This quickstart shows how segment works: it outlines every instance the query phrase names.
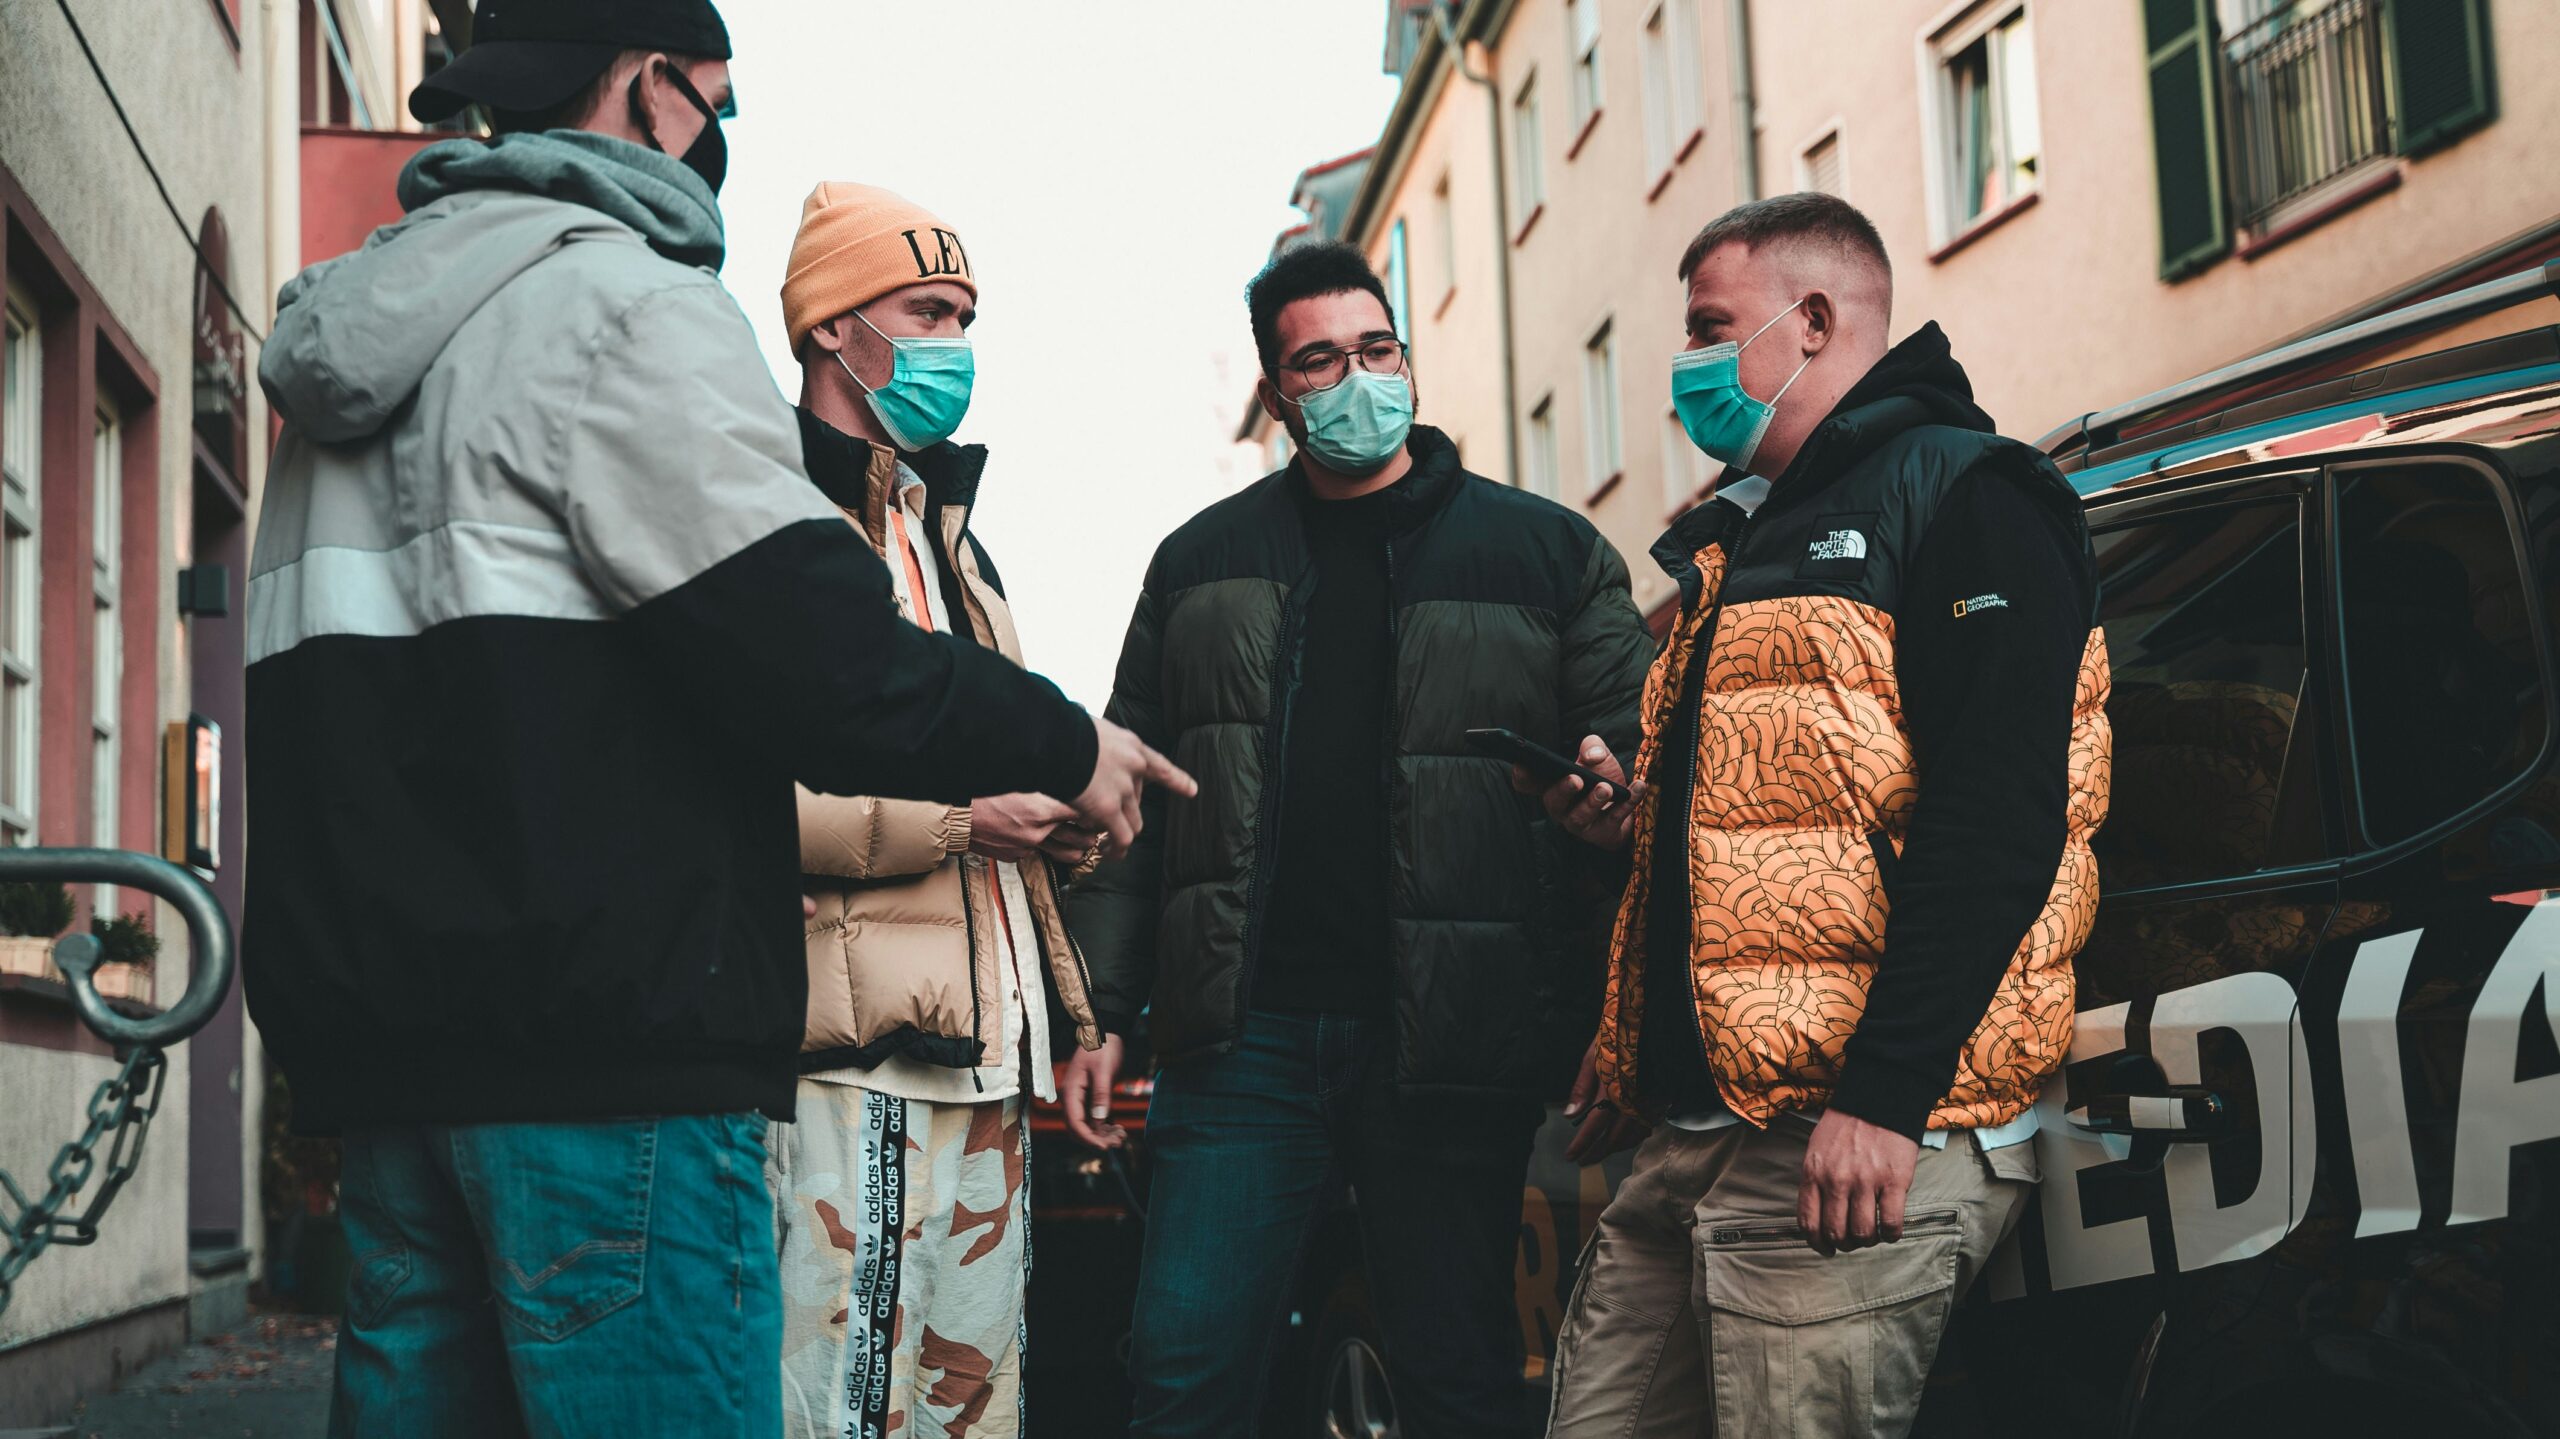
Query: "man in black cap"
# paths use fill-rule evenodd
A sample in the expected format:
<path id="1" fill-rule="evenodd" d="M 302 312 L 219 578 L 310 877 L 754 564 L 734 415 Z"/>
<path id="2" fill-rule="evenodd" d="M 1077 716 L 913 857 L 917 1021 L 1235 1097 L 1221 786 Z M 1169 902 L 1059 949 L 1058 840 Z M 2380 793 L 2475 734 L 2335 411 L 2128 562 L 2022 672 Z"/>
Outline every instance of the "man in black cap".
<path id="1" fill-rule="evenodd" d="M 259 375 L 285 425 L 267 483 L 248 601 L 250 806 L 260 859 L 248 882 L 243 970 L 254 1017 L 292 1085 L 297 1127 L 344 1136 L 339 1215 L 355 1261 L 339 1348 L 332 1434 L 370 1439 L 665 1435 L 766 1439 L 782 1430 L 780 1291 L 763 1155 L 767 1120 L 790 1118 L 807 1000 L 794 788 L 941 802 L 1037 791 L 1074 806 L 1077 826 L 1126 848 L 1147 782 L 1191 788 L 1163 758 L 991 650 L 904 621 L 882 562 L 804 474 L 800 432 L 718 270 L 728 36 L 703 0 L 483 0 L 473 46 L 411 97 L 421 118 L 483 105 L 499 134 L 424 149 L 399 180 L 406 217 L 286 286 Z"/>
<path id="2" fill-rule="evenodd" d="M 445 120 L 470 105 L 480 105 L 496 135 L 579 128 L 611 135 L 678 157 L 717 194 L 725 175 L 726 151 L 718 121 L 736 114 L 727 63 L 732 53 L 725 26 L 709 0 L 482 0 L 474 17 L 471 47 L 421 83 L 408 102 L 413 116 L 426 124 Z"/>

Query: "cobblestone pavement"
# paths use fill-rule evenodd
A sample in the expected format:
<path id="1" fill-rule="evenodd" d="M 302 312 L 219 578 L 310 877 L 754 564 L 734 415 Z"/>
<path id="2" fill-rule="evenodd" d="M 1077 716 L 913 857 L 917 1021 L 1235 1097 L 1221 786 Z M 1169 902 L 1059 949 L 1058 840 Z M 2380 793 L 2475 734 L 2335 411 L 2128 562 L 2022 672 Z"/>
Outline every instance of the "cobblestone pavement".
<path id="1" fill-rule="evenodd" d="M 192 1344 L 149 1365 L 114 1393 L 90 1399 L 68 1425 L 76 1439 L 144 1439 L 173 1434 L 191 1439 L 324 1439 L 337 1321 L 292 1315 L 254 1315 L 240 1331 Z"/>

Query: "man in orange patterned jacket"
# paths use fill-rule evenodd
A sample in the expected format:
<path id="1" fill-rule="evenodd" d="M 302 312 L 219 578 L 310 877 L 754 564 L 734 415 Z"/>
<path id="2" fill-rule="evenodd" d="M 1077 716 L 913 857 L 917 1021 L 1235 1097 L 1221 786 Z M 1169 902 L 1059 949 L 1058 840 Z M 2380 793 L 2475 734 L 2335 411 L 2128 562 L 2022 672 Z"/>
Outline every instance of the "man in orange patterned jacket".
<path id="1" fill-rule="evenodd" d="M 1692 440 L 1726 466 L 1712 499 L 1678 521 L 1653 552 L 1680 585 L 1683 607 L 1647 680 L 1635 781 L 1584 794 L 1570 777 L 1545 796 L 1559 822 L 1594 845 L 1632 851 L 1602 1022 L 1568 1112 L 1587 1114 L 1573 1149 L 1587 1161 L 1653 1127 L 1602 1220 L 1558 1347 L 1553 1435 L 1902 1434 L 1911 1425 L 1947 1314 L 2033 1192 L 2035 1099 L 2067 1050 L 2075 1005 L 2071 959 L 2088 933 L 2098 892 L 2089 841 L 2107 806 L 2106 663 L 2088 540 L 2078 497 L 2038 451 L 1998 437 L 1934 323 L 1889 348 L 1891 268 L 1872 224 L 1836 197 L 1803 193 L 1742 206 L 1706 227 L 1682 259 L 1688 346 L 1673 364 L 1673 401 Z M 1580 757 L 1614 782 L 1617 764 L 1595 739 Z"/>

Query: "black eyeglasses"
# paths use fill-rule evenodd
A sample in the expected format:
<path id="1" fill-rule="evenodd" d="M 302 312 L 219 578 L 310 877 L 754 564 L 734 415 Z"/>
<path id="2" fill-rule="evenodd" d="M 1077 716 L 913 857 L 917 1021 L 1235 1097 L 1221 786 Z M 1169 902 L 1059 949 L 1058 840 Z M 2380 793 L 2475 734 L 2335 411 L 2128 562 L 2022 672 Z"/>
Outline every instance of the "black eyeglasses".
<path id="1" fill-rule="evenodd" d="M 1384 375 L 1403 374 L 1408 348 L 1402 341 L 1383 339 L 1370 341 L 1357 346 L 1328 348 L 1316 351 L 1281 366 L 1303 379 L 1310 393 L 1327 390 L 1341 383 L 1349 374 L 1354 363 L 1365 372 Z"/>

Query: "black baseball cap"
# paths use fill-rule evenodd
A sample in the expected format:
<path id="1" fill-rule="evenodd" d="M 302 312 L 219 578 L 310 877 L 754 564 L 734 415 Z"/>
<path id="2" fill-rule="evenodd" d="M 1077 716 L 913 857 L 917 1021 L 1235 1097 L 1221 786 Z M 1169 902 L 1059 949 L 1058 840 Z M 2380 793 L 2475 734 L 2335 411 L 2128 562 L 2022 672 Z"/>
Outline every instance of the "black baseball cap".
<path id="1" fill-rule="evenodd" d="M 508 111 L 538 111 L 565 101 L 595 79 L 622 51 L 644 50 L 723 61 L 732 55 L 727 29 L 710 0 L 480 0 L 474 11 L 471 46 L 421 83 L 408 99 L 410 113 L 424 124 L 444 120 L 473 102 Z"/>

